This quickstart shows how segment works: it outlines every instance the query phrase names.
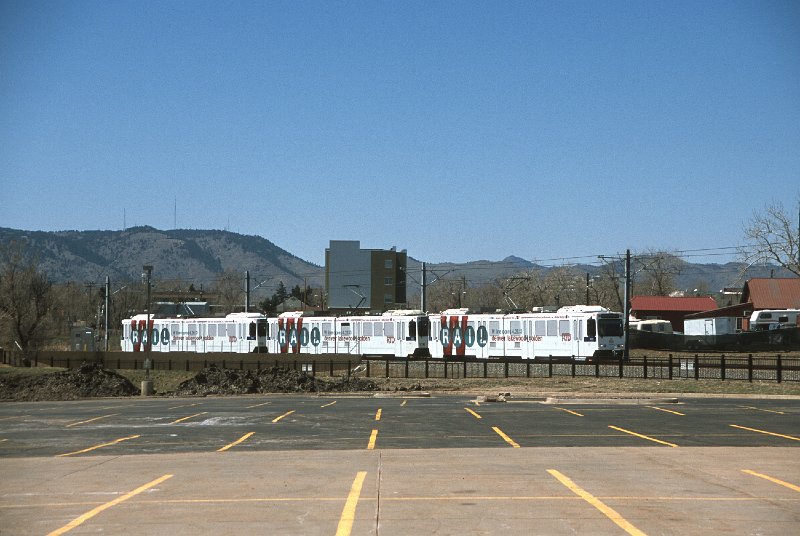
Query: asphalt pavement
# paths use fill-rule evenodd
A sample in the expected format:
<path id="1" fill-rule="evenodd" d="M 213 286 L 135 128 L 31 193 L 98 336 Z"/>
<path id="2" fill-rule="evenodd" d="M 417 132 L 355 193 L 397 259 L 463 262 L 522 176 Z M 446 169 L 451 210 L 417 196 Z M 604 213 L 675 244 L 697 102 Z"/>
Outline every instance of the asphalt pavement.
<path id="1" fill-rule="evenodd" d="M 465 396 L 398 397 L 270 395 L 220 398 L 142 398 L 0 404 L 0 534 L 122 533 L 133 529 L 145 534 L 575 534 L 790 534 L 800 526 L 800 399 L 679 398 L 674 404 L 667 400 L 544 402 L 521 398 L 482 403 Z"/>

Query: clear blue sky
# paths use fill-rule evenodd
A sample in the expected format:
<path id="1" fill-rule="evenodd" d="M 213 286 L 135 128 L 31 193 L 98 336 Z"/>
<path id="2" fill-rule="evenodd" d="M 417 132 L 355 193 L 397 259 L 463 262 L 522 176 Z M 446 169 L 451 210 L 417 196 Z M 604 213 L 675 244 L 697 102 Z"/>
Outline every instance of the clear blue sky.
<path id="1" fill-rule="evenodd" d="M 265 237 L 304 259 L 322 264 L 329 239 L 357 239 L 367 248 L 404 247 L 413 257 L 430 262 L 590 256 L 651 248 L 687 250 L 736 246 L 752 211 L 775 199 L 795 208 L 800 190 L 800 1 L 712 1 L 332 2 L 0 1 L 0 226 L 31 230 L 117 230 L 136 225 L 227 230 Z"/>

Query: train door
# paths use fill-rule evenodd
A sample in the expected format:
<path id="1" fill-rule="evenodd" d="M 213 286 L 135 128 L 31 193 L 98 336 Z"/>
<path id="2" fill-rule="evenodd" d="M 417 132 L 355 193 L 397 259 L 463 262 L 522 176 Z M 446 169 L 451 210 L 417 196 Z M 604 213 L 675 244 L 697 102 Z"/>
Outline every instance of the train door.
<path id="1" fill-rule="evenodd" d="M 574 354 L 577 356 L 581 356 L 581 350 L 582 332 L 583 332 L 582 328 L 583 320 L 581 319 L 573 319 L 573 324 L 572 337 L 574 348 Z"/>

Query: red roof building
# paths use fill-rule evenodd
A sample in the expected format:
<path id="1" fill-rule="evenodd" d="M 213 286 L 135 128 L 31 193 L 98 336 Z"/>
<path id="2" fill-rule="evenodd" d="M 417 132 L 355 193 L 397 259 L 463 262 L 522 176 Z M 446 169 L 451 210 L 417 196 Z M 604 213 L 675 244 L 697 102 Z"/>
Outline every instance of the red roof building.
<path id="1" fill-rule="evenodd" d="M 641 319 L 660 319 L 670 321 L 674 332 L 684 332 L 684 319 L 686 315 L 716 309 L 717 305 L 715 300 L 711 296 L 699 297 L 677 297 L 655 296 L 634 296 L 631 300 L 631 314 L 635 317 Z"/>

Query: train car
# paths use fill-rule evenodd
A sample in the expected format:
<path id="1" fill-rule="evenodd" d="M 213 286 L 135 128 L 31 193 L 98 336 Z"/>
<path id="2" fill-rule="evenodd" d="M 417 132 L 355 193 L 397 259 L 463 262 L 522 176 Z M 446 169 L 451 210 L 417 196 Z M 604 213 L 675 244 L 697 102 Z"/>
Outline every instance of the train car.
<path id="1" fill-rule="evenodd" d="M 620 355 L 624 346 L 622 315 L 597 306 L 569 306 L 550 313 L 492 314 L 471 314 L 465 309 L 452 309 L 436 315 L 430 315 L 431 329 L 430 353 L 434 357 L 517 357 L 521 359 L 541 359 L 553 357 L 573 357 L 578 360 Z"/>
<path id="2" fill-rule="evenodd" d="M 246 353 L 253 352 L 266 352 L 268 339 L 268 325 L 266 316 L 257 313 L 232 313 L 223 318 L 150 318 L 149 329 L 147 325 L 147 315 L 142 314 L 123 320 L 121 346 L 123 351 L 134 352 L 148 351 L 159 352 L 193 352 L 197 353 L 220 352 Z"/>
<path id="3" fill-rule="evenodd" d="M 268 348 L 271 353 L 327 354 L 349 354 L 369 357 L 380 356 L 395 356 L 400 357 L 428 355 L 429 326 L 427 317 L 419 311 L 398 310 L 385 312 L 380 316 L 362 316 L 328 317 L 306 316 L 300 312 L 287 312 L 269 320 L 269 330 Z"/>

